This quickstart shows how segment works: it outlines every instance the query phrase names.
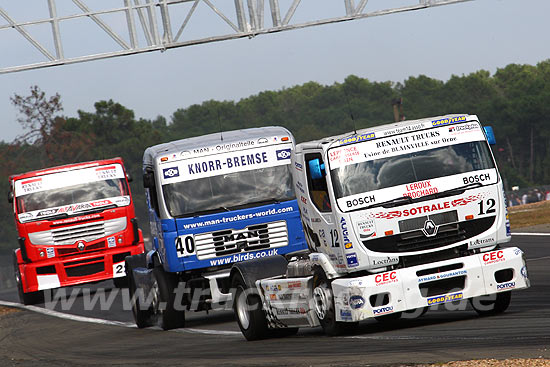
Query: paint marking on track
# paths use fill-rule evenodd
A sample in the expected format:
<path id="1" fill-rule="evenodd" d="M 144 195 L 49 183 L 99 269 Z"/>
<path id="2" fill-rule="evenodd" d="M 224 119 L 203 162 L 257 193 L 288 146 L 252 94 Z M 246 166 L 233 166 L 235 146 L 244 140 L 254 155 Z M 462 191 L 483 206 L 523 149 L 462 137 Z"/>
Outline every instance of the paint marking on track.
<path id="1" fill-rule="evenodd" d="M 358 339 L 381 340 L 439 340 L 443 339 L 448 340 L 489 340 L 487 339 L 496 340 L 502 340 L 502 337 L 491 337 L 485 336 L 481 337 L 465 336 L 467 337 L 453 336 L 447 336 L 449 337 L 441 336 L 384 336 L 362 335 L 356 335 L 352 336 L 346 336 L 338 337 L 336 338 L 353 339 Z M 517 337 L 507 337 L 508 339 L 517 340 L 529 340 L 550 339 L 550 336 L 519 336 Z"/>
<path id="2" fill-rule="evenodd" d="M 116 326 L 130 328 L 138 328 L 134 323 L 108 320 L 102 319 L 69 314 L 53 310 L 31 305 L 23 305 L 18 303 L 0 300 L 0 305 L 10 307 L 14 307 L 19 309 L 23 309 L 42 314 L 68 320 L 106 325 Z M 170 331 L 182 333 L 211 335 L 232 336 L 242 336 L 241 332 L 234 331 L 214 330 L 187 328 L 175 329 Z M 151 327 L 151 329 L 161 330 L 161 327 Z"/>
<path id="3" fill-rule="evenodd" d="M 53 310 L 35 306 L 29 305 L 24 305 L 17 303 L 5 301 L 0 301 L 0 305 L 19 308 L 20 309 L 24 309 L 38 313 L 59 318 L 64 319 L 75 321 L 92 323 L 126 327 L 136 327 L 136 325 L 132 323 L 128 323 L 124 322 L 107 320 L 76 315 L 68 314 L 61 312 Z"/>
<path id="4" fill-rule="evenodd" d="M 512 236 L 518 235 L 521 236 L 550 236 L 550 233 L 538 233 L 520 232 L 512 232 Z"/>

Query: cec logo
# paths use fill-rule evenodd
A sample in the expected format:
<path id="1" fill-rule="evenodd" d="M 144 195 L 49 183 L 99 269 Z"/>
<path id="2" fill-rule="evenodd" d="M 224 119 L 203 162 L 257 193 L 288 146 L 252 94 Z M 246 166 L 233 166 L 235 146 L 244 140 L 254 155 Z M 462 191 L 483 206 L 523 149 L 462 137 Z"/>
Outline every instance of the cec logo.
<path id="1" fill-rule="evenodd" d="M 163 174 L 165 179 L 176 177 L 180 176 L 179 175 L 179 171 L 177 167 L 171 167 L 173 168 L 169 168 L 163 169 Z"/>
<path id="2" fill-rule="evenodd" d="M 281 160 L 290 159 L 291 153 L 291 149 L 285 149 L 281 150 L 277 150 L 276 152 L 277 160 Z"/>

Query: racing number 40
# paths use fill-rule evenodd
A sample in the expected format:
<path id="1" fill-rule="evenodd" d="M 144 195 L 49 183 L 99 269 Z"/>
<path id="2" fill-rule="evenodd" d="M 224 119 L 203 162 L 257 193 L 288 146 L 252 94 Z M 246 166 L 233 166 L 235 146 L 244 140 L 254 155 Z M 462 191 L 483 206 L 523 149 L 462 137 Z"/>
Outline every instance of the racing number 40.
<path id="1" fill-rule="evenodd" d="M 185 236 L 181 236 L 177 237 L 175 242 L 176 246 L 177 254 L 178 257 L 186 257 L 194 254 L 195 250 L 195 246 L 194 237 L 191 235 L 187 235 Z"/>
<path id="2" fill-rule="evenodd" d="M 482 200 L 478 203 L 479 207 L 479 215 L 494 213 L 496 211 L 494 207 L 496 202 L 495 203 L 495 199 L 491 198 L 490 198 L 485 201 Z"/>

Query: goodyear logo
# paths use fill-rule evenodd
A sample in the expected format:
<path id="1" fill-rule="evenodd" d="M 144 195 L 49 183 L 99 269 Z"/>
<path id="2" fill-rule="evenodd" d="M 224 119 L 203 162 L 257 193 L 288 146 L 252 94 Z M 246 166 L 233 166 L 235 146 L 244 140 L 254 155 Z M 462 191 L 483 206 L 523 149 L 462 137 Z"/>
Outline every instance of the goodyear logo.
<path id="1" fill-rule="evenodd" d="M 452 124 L 460 122 L 464 122 L 468 119 L 467 118 L 466 116 L 457 116 L 459 117 L 446 118 L 432 121 L 432 126 L 440 126 Z"/>
<path id="2" fill-rule="evenodd" d="M 463 294 L 462 292 L 459 292 L 451 294 L 428 298 L 427 301 L 428 305 L 432 305 L 445 303 L 450 302 L 457 300 L 461 300 L 463 298 Z"/>
<path id="3" fill-rule="evenodd" d="M 370 140 L 375 138 L 375 134 L 373 131 L 372 133 L 368 133 L 360 135 L 357 135 L 345 138 L 340 141 L 341 145 L 355 143 Z"/>

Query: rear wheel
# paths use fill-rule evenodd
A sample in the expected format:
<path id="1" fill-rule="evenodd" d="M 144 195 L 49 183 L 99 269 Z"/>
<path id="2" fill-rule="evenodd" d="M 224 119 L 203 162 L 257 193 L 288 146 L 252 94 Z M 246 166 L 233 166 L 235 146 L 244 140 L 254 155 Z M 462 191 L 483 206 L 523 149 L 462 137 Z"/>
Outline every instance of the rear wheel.
<path id="1" fill-rule="evenodd" d="M 477 297 L 470 299 L 470 303 L 476 312 L 481 316 L 487 316 L 499 314 L 504 312 L 509 306 L 511 299 L 511 291 L 504 292 L 491 295 Z"/>
<path id="2" fill-rule="evenodd" d="M 165 330 L 180 328 L 185 327 L 185 312 L 181 303 L 176 305 L 177 301 L 175 291 L 179 283 L 177 275 L 173 273 L 168 273 L 160 266 L 156 266 L 153 271 L 154 277 L 157 283 L 159 299 L 159 314 L 160 326 Z"/>
<path id="3" fill-rule="evenodd" d="M 27 293 L 24 292 L 22 282 L 20 270 L 18 265 L 16 253 L 14 251 L 13 256 L 14 274 L 20 302 L 25 305 L 33 305 L 35 304 L 44 303 L 44 291 L 27 292 Z"/>
<path id="4" fill-rule="evenodd" d="M 132 310 L 135 322 L 138 328 L 143 328 L 153 326 L 155 322 L 154 318 L 155 314 L 155 303 L 158 302 L 154 299 L 151 299 L 151 304 L 147 305 L 142 304 L 142 301 L 145 301 L 149 295 L 143 294 L 143 289 L 138 287 L 135 280 L 133 272 L 134 266 L 130 261 L 126 260 L 126 266 L 127 276 L 130 299 L 132 300 Z"/>
<path id="5" fill-rule="evenodd" d="M 336 336 L 351 332 L 357 327 L 358 323 L 356 322 L 342 322 L 336 321 L 336 316 L 333 295 L 330 283 L 327 278 L 324 272 L 321 268 L 317 267 L 314 272 L 313 285 L 314 288 L 313 295 L 315 311 L 318 317 L 324 332 L 330 336 Z"/>
<path id="6" fill-rule="evenodd" d="M 260 296 L 254 290 L 247 287 L 241 275 L 239 274 L 232 279 L 232 287 L 235 291 L 233 298 L 233 307 L 239 327 L 244 337 L 249 341 L 264 339 L 268 337 L 269 331 L 266 316 L 262 308 L 262 304 Z M 279 333 L 284 334 L 284 331 L 274 331 L 275 334 Z"/>

